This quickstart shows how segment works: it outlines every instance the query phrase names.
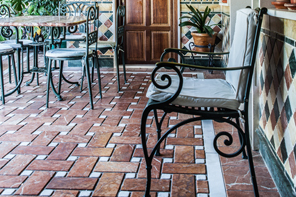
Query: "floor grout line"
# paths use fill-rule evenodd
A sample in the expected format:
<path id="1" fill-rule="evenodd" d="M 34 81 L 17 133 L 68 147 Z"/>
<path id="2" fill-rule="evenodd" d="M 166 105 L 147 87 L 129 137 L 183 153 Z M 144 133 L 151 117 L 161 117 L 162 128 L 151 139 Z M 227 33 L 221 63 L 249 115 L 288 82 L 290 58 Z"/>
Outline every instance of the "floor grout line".
<path id="1" fill-rule="evenodd" d="M 221 164 L 218 153 L 216 153 L 215 149 L 214 151 L 213 142 L 215 135 L 213 126 L 213 122 L 210 120 L 202 120 L 202 129 L 204 137 L 204 143 L 206 159 L 206 165 L 208 178 L 209 188 L 209 196 L 212 197 L 226 197 L 226 192 L 222 170 Z"/>

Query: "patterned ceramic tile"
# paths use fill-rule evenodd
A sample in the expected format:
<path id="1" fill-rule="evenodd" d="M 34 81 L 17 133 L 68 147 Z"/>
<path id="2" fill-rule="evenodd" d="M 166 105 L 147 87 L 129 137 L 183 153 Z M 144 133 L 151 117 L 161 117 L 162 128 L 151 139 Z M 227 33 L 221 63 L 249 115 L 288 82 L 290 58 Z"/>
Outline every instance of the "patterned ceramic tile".
<path id="1" fill-rule="evenodd" d="M 274 25 L 273 27 L 273 31 L 266 29 L 262 31 L 260 41 L 259 61 L 262 65 L 260 68 L 260 82 L 261 92 L 259 100 L 261 111 L 260 125 L 264 130 L 266 135 L 270 141 L 278 155 L 291 179 L 295 180 L 296 169 L 295 166 L 296 144 L 295 121 L 294 117 L 296 106 L 296 75 L 296 62 L 294 42 L 295 44 L 295 38 L 291 39 L 292 35 L 288 33 L 293 29 L 295 23 L 290 21 L 281 20 L 285 25 L 289 23 L 289 28 L 285 28 L 285 35 L 284 37 L 280 29 L 274 32 Z M 270 18 L 270 22 L 275 20 L 274 18 Z"/>

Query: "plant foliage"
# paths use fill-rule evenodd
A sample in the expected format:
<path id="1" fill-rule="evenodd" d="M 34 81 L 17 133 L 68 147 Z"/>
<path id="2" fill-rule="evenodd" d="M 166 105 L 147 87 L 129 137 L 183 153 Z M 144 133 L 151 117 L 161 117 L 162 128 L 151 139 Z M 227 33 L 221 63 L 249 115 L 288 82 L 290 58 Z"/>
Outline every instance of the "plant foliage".
<path id="1" fill-rule="evenodd" d="M 198 33 L 206 33 L 211 36 L 215 33 L 211 26 L 222 25 L 218 24 L 214 24 L 210 25 L 209 24 L 211 20 L 210 19 L 207 23 L 207 19 L 210 15 L 211 11 L 211 9 L 207 6 L 203 14 L 197 9 L 194 8 L 190 5 L 186 4 L 186 5 L 189 9 L 191 11 L 188 16 L 183 16 L 179 18 L 182 19 L 190 19 L 187 21 L 182 22 L 178 25 L 182 27 L 185 26 L 191 26 L 196 28 Z"/>

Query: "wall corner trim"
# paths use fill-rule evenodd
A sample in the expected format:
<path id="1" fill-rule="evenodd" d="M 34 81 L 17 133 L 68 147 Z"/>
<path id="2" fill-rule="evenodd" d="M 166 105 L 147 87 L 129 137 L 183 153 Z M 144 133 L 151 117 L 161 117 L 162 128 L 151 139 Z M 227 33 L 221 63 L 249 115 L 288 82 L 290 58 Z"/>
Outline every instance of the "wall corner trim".
<path id="1" fill-rule="evenodd" d="M 277 188 L 280 195 L 280 196 L 291 197 L 296 197 L 296 193 L 295 188 L 293 182 L 287 173 L 282 163 L 279 159 L 271 144 L 264 133 L 263 129 L 260 127 L 256 129 L 256 133 L 258 134 L 260 143 L 260 147 L 259 150 L 273 180 Z"/>

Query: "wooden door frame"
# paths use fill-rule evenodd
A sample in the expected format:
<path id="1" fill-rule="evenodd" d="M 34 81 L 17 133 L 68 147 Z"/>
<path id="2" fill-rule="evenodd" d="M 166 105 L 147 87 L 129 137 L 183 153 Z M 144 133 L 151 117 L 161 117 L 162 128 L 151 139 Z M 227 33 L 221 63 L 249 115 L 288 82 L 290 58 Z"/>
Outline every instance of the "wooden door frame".
<path id="1" fill-rule="evenodd" d="M 178 25 L 179 24 L 180 10 L 180 0 L 170 0 L 173 1 L 173 12 L 172 10 L 173 19 L 172 26 L 173 24 L 172 39 L 172 48 L 179 48 L 180 46 L 180 29 Z M 116 12 L 116 10 L 119 5 L 125 5 L 125 2 L 128 0 L 117 0 L 115 1 L 114 2 L 115 6 L 114 7 L 114 15 Z M 137 64 L 135 63 L 134 63 L 135 65 Z M 148 0 L 150 1 L 152 0 Z M 125 55 L 126 57 L 126 54 Z"/>

